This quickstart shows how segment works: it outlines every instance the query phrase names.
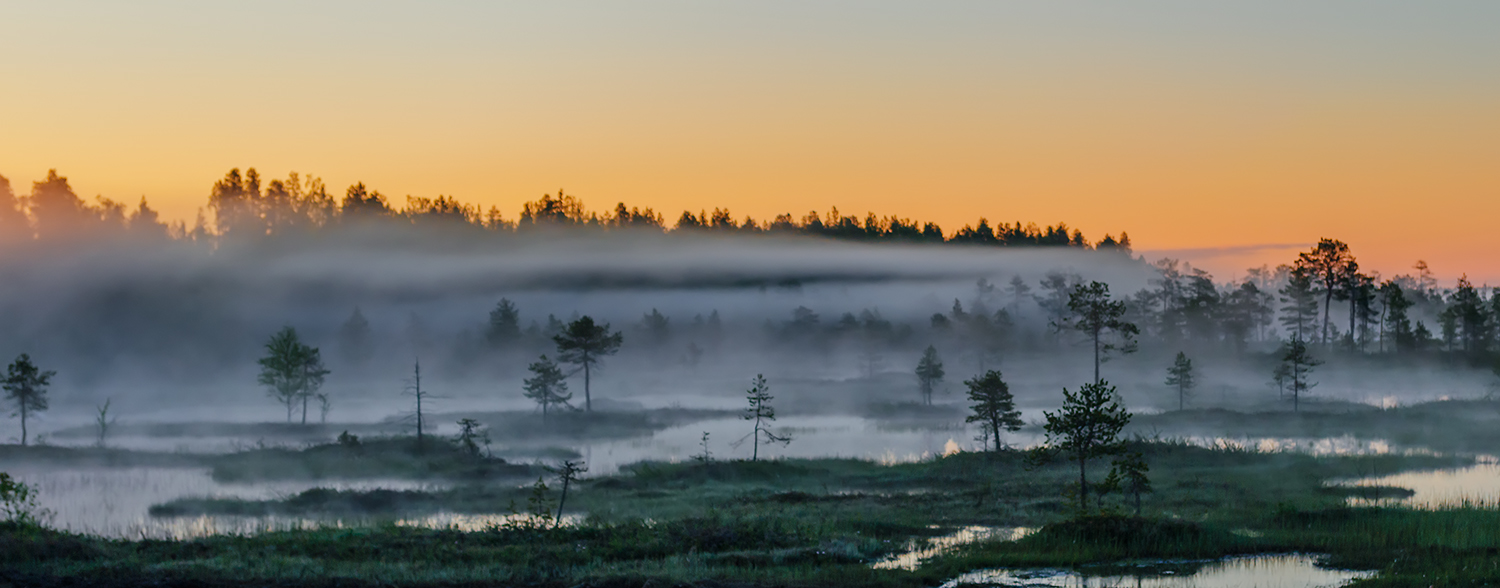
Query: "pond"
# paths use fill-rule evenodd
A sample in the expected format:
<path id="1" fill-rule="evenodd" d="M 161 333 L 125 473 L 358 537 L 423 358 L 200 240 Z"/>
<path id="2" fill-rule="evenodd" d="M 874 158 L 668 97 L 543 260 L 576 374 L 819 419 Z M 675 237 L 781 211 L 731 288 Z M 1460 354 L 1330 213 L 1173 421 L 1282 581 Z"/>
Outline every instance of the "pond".
<path id="1" fill-rule="evenodd" d="M 52 513 L 47 524 L 58 529 L 116 538 L 185 538 L 217 533 L 244 533 L 325 525 L 348 526 L 364 522 L 350 519 L 310 519 L 294 517 L 150 517 L 148 513 L 149 506 L 182 497 L 232 497 L 262 500 L 290 496 L 314 487 L 363 490 L 379 488 L 412 490 L 438 487 L 431 484 L 402 480 L 371 480 L 351 482 L 318 481 L 265 483 L 252 485 L 224 484 L 214 481 L 206 469 L 148 468 L 55 469 L 22 466 L 7 468 L 8 472 L 36 489 L 38 506 Z M 445 526 L 453 517 L 435 516 L 421 518 L 436 526 Z"/>
<path id="2" fill-rule="evenodd" d="M 1344 485 L 1358 487 L 1399 487 L 1411 490 L 1415 493 L 1409 497 L 1384 497 L 1377 494 L 1350 497 L 1347 502 L 1356 506 L 1386 506 L 1397 505 L 1423 509 L 1433 509 L 1469 505 L 1489 507 L 1500 505 L 1500 463 L 1496 463 L 1492 457 L 1483 462 L 1469 467 L 1425 471 L 1407 472 L 1383 476 L 1375 476 L 1340 482 Z"/>
<path id="3" fill-rule="evenodd" d="M 394 479 L 347 481 L 327 480 L 240 484 L 214 482 L 206 468 L 64 468 L 25 464 L 2 464 L 0 468 L 37 489 L 39 505 L 53 513 L 50 525 L 60 529 L 111 537 L 134 538 L 182 538 L 218 533 L 249 533 L 280 529 L 371 524 L 371 520 L 286 517 L 201 516 L 193 517 L 150 517 L 148 507 L 180 498 L 205 497 L 262 500 L 288 497 L 314 487 L 348 490 L 414 490 L 443 488 L 439 483 Z M 959 422 L 950 428 L 891 428 L 875 420 L 852 417 L 789 417 L 777 422 L 777 430 L 793 436 L 791 445 L 761 446 L 761 457 L 849 457 L 894 462 L 912 461 L 973 448 L 972 433 Z M 710 450 L 716 459 L 749 458 L 751 450 L 749 442 L 735 443 L 744 436 L 746 423 L 738 419 L 717 419 L 673 427 L 637 438 L 576 446 L 594 476 L 616 473 L 621 466 L 643 460 L 684 461 L 701 452 L 702 432 L 710 431 Z M 503 520 L 504 514 L 486 515 L 431 515 L 405 521 L 411 524 L 478 529 Z M 157 438 L 154 444 L 190 443 L 199 451 L 210 449 L 204 439 Z M 495 447 L 496 452 L 522 448 Z"/>
<path id="4" fill-rule="evenodd" d="M 760 458 L 821 458 L 838 457 L 874 460 L 885 463 L 912 462 L 961 451 L 978 450 L 977 429 L 965 426 L 961 421 L 945 426 L 908 427 L 894 426 L 877 420 L 848 416 L 804 416 L 779 418 L 773 428 L 777 433 L 792 436 L 790 444 L 760 445 Z M 747 436 L 750 425 L 739 418 L 706 420 L 668 428 L 634 439 L 575 445 L 589 466 L 591 476 L 615 473 L 621 466 L 645 460 L 687 461 L 700 454 L 703 432 L 709 432 L 709 451 L 715 459 L 750 459 L 753 446 Z M 1027 446 L 1039 442 L 1039 434 L 1023 432 L 1007 435 L 1006 441 L 1012 445 Z"/>
<path id="5" fill-rule="evenodd" d="M 944 584 L 942 588 L 954 588 L 965 585 L 1020 587 L 1083 588 L 1240 588 L 1245 587 L 1268 588 L 1333 588 L 1343 586 L 1355 580 L 1374 576 L 1373 572 L 1328 569 L 1319 567 L 1315 556 L 1300 554 L 1280 554 L 1229 558 L 1203 563 L 1190 572 L 1175 572 L 1165 568 L 1182 569 L 1193 562 L 1160 562 L 1161 566 L 1144 566 L 1139 573 L 1112 575 L 1090 575 L 1064 569 L 983 570 L 967 573 Z"/>
<path id="6" fill-rule="evenodd" d="M 915 571 L 923 560 L 945 553 L 955 548 L 966 544 L 984 540 L 993 540 L 1014 541 L 1034 532 L 1035 528 L 1021 527 L 1002 527 L 966 526 L 950 534 L 911 542 L 904 552 L 893 555 L 873 564 L 874 569 L 900 569 Z"/>

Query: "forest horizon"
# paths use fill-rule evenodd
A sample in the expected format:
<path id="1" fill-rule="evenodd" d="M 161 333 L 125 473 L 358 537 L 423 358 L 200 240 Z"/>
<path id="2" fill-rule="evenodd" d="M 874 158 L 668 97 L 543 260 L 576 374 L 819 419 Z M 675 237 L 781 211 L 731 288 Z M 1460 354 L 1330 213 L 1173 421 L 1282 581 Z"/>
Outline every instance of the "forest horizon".
<path id="1" fill-rule="evenodd" d="M 0 587 L 1013 588 L 1036 586 L 1371 588 L 1500 585 L 1500 66 L 1500 3 L 1495 0 L 1043 0 L 634 0 L 627 2 L 448 0 L 0 2 L 0 489 Z"/>
<path id="2" fill-rule="evenodd" d="M 322 178 L 290 171 L 285 178 L 263 178 L 255 168 L 234 168 L 211 186 L 191 220 L 166 216 L 144 195 L 137 201 L 121 201 L 99 195 L 90 203 L 73 190 L 71 179 L 52 168 L 26 192 L 19 192 L 8 177 L 0 173 L 0 246 L 8 234 L 43 239 L 44 225 L 56 225 L 52 233 L 67 233 L 69 240 L 87 241 L 123 230 L 161 234 L 175 240 L 202 241 L 247 233 L 246 214 L 256 217 L 254 230 L 267 234 L 337 226 L 342 218 L 368 217 L 436 228 L 446 223 L 509 233 L 526 225 L 562 225 L 589 228 L 633 228 L 666 233 L 702 230 L 719 233 L 796 235 L 871 242 L 932 243 L 1009 246 L 1066 246 L 1137 251 L 1146 259 L 1175 258 L 1231 280 L 1243 278 L 1244 268 L 1271 268 L 1292 253 L 1317 241 L 1222 246 L 1198 246 L 1169 249 L 1136 247 L 1127 227 L 1091 237 L 1065 220 L 1047 224 L 978 214 L 972 221 L 946 226 L 926 219 L 831 208 L 804 212 L 786 211 L 761 219 L 720 206 L 684 210 L 679 214 L 618 202 L 612 207 L 589 208 L 583 199 L 562 189 L 520 202 L 513 212 L 444 195 L 395 197 L 361 181 L 332 192 Z M 1484 263 L 1474 268 L 1449 268 L 1418 258 L 1385 263 L 1376 255 L 1365 267 L 1387 275 L 1409 274 L 1415 269 L 1449 282 L 1462 277 L 1486 287 L 1494 277 Z"/>

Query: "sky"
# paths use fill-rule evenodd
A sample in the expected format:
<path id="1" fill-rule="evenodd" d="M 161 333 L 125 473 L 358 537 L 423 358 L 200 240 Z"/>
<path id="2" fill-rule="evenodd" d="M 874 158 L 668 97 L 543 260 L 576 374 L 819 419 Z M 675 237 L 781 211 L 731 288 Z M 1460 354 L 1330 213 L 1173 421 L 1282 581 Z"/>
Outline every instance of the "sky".
<path id="1" fill-rule="evenodd" d="M 722 207 L 761 219 L 830 209 L 933 220 L 950 232 L 982 216 L 996 222 L 1068 223 L 1093 238 L 1127 229 L 1138 251 L 1189 258 L 1225 280 L 1253 265 L 1280 263 L 1323 236 L 1345 240 L 1368 268 L 1394 276 L 1424 258 L 1438 274 L 1500 285 L 1495 224 L 1500 212 L 1500 4 L 1491 0 L 1432 2 L 1349 1 L 929 2 L 852 1 L 412 2 L 208 2 L 145 0 L 136 2 L 0 2 L 0 171 L 22 192 L 54 167 L 88 200 L 97 195 L 133 203 L 143 196 L 171 219 L 192 220 L 214 182 L 231 168 L 255 167 L 268 179 L 295 171 L 322 177 L 336 194 L 358 180 L 392 197 L 449 195 L 515 216 L 522 202 L 562 188 L 599 210 L 621 201 L 667 213 Z"/>

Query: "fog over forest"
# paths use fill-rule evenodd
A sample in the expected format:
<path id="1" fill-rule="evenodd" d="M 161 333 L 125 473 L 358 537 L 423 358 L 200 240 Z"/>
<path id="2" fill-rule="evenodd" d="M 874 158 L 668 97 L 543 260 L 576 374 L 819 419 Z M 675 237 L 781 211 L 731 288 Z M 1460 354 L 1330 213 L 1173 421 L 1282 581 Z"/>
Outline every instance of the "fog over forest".
<path id="1" fill-rule="evenodd" d="M 1101 281 L 1139 331 L 1133 353 L 1106 353 L 1101 373 L 1137 412 L 1176 409 L 1181 399 L 1162 381 L 1177 352 L 1186 352 L 1201 372 L 1191 405 L 1279 409 L 1286 387 L 1272 382 L 1281 347 L 1299 330 L 1321 362 L 1304 400 L 1343 400 L 1377 405 L 1488 395 L 1500 298 L 1464 282 L 1447 289 L 1421 271 L 1384 280 L 1359 272 L 1354 249 L 1338 243 L 1333 278 L 1293 281 L 1310 260 L 1252 269 L 1242 283 L 1222 283 L 1182 262 L 1134 257 L 1126 235 L 1091 241 L 1065 226 L 973 224 L 953 233 L 905 219 L 812 214 L 763 222 L 734 220 L 727 211 L 683 215 L 670 229 L 659 213 L 620 206 L 601 216 L 561 192 L 527 203 L 517 221 L 448 199 L 411 199 L 399 210 L 362 185 L 351 186 L 337 203 L 316 180 L 294 176 L 261 189 L 259 177 L 235 170 L 214 186 L 209 204 L 215 220 L 191 227 L 161 223 L 143 200 L 133 212 L 114 202 L 83 203 L 56 173 L 22 198 L 0 189 L 0 222 L 9 223 L 0 269 L 0 356 L 28 355 L 58 374 L 48 419 L 59 426 L 84 422 L 91 407 L 109 398 L 126 418 L 273 421 L 282 411 L 256 382 L 257 360 L 271 334 L 292 326 L 326 361 L 330 421 L 379 419 L 403 410 L 402 383 L 418 359 L 444 410 L 529 410 L 520 388 L 529 362 L 556 351 L 550 337 L 581 315 L 609 324 L 623 335 L 623 345 L 594 378 L 593 396 L 601 408 L 737 407 L 749 378 L 764 373 L 793 414 L 858 413 L 872 405 L 920 402 L 913 367 L 930 344 L 948 366 L 934 403 L 959 404 L 961 381 L 993 368 L 1002 372 L 1028 414 L 1057 405 L 1060 390 L 1092 379 L 1093 343 L 1069 325 L 1069 296 L 1078 286 Z M 492 314 L 504 299 L 519 313 L 504 319 Z"/>

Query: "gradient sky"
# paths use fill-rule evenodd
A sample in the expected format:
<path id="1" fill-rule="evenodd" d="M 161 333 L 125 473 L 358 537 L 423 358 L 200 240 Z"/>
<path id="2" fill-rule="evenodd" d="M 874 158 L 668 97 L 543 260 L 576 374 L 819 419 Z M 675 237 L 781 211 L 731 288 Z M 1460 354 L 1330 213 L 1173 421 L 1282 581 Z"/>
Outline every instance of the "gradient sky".
<path id="1" fill-rule="evenodd" d="M 778 2 L 361 2 L 0 2 L 0 170 L 23 192 L 50 167 L 69 177 L 80 194 L 133 202 L 144 195 L 170 218 L 189 219 L 205 204 L 209 185 L 231 167 L 256 167 L 269 178 L 294 170 L 322 177 L 336 192 L 359 180 L 393 197 L 449 195 L 516 214 L 521 202 L 562 187 L 598 210 L 622 201 L 667 212 L 723 206 L 761 219 L 813 209 L 895 214 L 940 222 L 949 232 L 982 215 L 996 221 L 1068 222 L 1094 238 L 1126 228 L 1140 249 L 1189 257 L 1226 279 L 1247 265 L 1287 260 L 1292 252 L 1254 246 L 1309 243 L 1327 235 L 1348 241 L 1367 266 L 1392 276 L 1424 258 L 1445 278 L 1462 273 L 1500 285 L 1496 224 L 1500 211 L 1500 1 L 1030 2 Z"/>

